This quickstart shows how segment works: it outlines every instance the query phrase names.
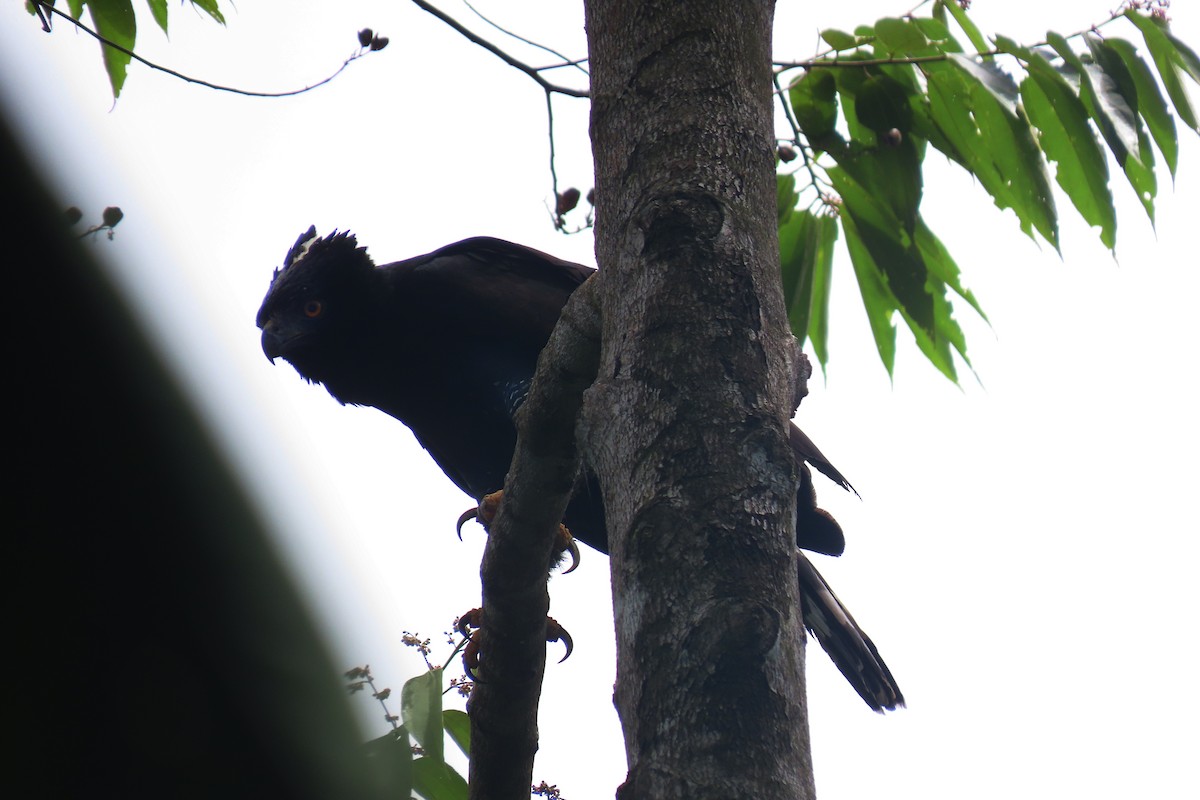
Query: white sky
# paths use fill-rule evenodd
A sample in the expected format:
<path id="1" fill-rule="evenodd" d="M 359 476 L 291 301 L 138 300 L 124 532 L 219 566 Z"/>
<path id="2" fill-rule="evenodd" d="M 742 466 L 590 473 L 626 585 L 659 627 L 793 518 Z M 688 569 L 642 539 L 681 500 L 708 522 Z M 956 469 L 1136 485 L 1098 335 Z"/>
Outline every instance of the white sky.
<path id="1" fill-rule="evenodd" d="M 1061 196 L 1063 259 L 1031 242 L 970 181 L 929 155 L 924 214 L 958 260 L 992 322 L 991 329 L 960 310 L 982 387 L 965 378 L 961 391 L 936 374 L 902 330 L 894 384 L 878 363 L 844 253 L 838 256 L 829 383 L 815 383 L 799 421 L 863 494 L 861 502 L 823 481 L 817 491 L 848 533 L 848 554 L 817 564 L 880 646 L 911 706 L 885 718 L 870 713 L 818 649 L 810 650 L 809 677 L 818 788 L 823 798 L 1195 797 L 1197 734 L 1197 545 L 1193 320 L 1200 291 L 1194 229 L 1200 217 L 1200 145 L 1184 130 L 1177 190 L 1160 170 L 1157 239 L 1121 176 L 1111 182 L 1120 203 L 1117 260 L 1110 258 Z M 420 663 L 397 642 L 402 629 L 438 638 L 455 615 L 477 603 L 482 532 L 470 528 L 458 543 L 452 521 L 468 504 L 398 423 L 373 410 L 344 409 L 281 362 L 273 368 L 263 359 L 253 317 L 274 268 L 303 229 L 352 228 L 381 264 L 473 235 L 493 234 L 592 264 L 590 235 L 564 237 L 550 230 L 544 96 L 534 84 L 407 2 L 364 2 L 246 2 L 229 11 L 226 31 L 174 3 L 170 44 L 142 13 L 139 52 L 186 74 L 250 89 L 294 89 L 323 78 L 355 49 L 355 31 L 368 25 L 391 39 L 388 49 L 354 64 L 331 85 L 291 100 L 250 99 L 196 87 L 134 65 L 119 104 L 112 106 L 96 43 L 60 21 L 48 37 L 15 1 L 0 9 L 0 95 L 62 191 L 92 222 L 111 203 L 126 212 L 114 241 L 93 241 L 158 332 L 164 355 L 178 371 L 276 523 L 275 533 L 311 594 L 341 664 L 370 663 L 382 683 L 398 688 Z M 549 665 L 536 779 L 556 783 L 571 800 L 610 797 L 625 770 L 612 696 L 613 653 L 606 559 L 588 551 L 578 572 L 552 581 L 552 612 L 576 636 L 576 654 L 563 665 Z M 983 27 L 1030 41 L 1049 29 L 1072 32 L 1106 16 L 1105 2 L 980 2 L 971 10 Z M 804 4 L 780 3 L 777 54 L 809 56 L 820 29 L 907 11 L 907 3 Z M 496 21 L 575 56 L 584 53 L 579 3 L 479 4 Z M 590 186 L 585 101 L 556 99 L 562 185 Z M 1194 3 L 1173 8 L 1176 33 L 1200 46 L 1200 16 Z M 462 6 L 447 5 L 461 19 L 486 31 Z"/>

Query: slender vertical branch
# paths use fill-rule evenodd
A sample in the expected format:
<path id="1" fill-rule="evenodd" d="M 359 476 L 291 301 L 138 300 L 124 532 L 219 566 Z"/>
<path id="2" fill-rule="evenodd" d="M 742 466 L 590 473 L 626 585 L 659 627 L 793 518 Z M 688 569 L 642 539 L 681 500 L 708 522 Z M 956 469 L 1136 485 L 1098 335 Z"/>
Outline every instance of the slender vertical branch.
<path id="1" fill-rule="evenodd" d="M 542 351 L 529 395 L 517 416 L 518 439 L 500 510 L 490 527 L 481 570 L 483 589 L 483 625 L 475 635 L 480 637 L 480 675 L 473 688 L 468 708 L 471 719 L 470 797 L 474 800 L 527 800 L 532 782 L 533 761 L 537 748 L 537 711 L 545 663 L 546 614 L 548 610 L 547 569 L 551 561 L 552 537 L 562 517 L 579 468 L 579 456 L 575 443 L 575 426 L 584 391 L 594 379 L 599 349 L 599 319 L 594 276 L 572 295 L 549 342 Z"/>

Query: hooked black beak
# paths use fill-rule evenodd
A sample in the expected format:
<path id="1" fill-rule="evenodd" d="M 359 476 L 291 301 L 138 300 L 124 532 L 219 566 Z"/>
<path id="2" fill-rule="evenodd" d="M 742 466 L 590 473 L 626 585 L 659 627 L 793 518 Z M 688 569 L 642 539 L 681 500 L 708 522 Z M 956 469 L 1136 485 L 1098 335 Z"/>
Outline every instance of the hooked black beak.
<path id="1" fill-rule="evenodd" d="M 268 322 L 263 328 L 261 339 L 262 348 L 265 355 L 273 365 L 275 358 L 282 356 L 283 339 L 277 334 L 272 323 Z"/>

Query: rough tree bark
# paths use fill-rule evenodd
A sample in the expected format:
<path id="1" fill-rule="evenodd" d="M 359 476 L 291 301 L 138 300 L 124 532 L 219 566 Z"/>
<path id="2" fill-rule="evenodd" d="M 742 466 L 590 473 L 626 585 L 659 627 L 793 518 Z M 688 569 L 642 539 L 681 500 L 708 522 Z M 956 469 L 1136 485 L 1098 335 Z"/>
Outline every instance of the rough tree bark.
<path id="1" fill-rule="evenodd" d="M 601 478 L 608 519 L 618 647 L 616 702 L 625 735 L 629 771 L 620 798 L 813 797 L 803 674 L 803 637 L 794 563 L 794 498 L 797 476 L 785 433 L 792 409 L 793 345 L 781 296 L 776 225 L 770 61 L 773 2 L 754 0 L 680 3 L 638 0 L 593 0 L 585 5 L 592 80 L 591 130 L 596 170 L 596 249 L 604 330 L 598 382 L 586 393 L 580 432 L 587 459 Z"/>

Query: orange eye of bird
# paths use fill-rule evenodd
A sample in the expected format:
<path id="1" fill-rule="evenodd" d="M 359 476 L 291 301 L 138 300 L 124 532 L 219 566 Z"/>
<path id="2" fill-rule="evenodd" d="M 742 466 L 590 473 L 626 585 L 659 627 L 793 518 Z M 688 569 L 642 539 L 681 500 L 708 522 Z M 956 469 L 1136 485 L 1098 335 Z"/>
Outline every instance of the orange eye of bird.
<path id="1" fill-rule="evenodd" d="M 316 318 L 322 313 L 323 307 L 320 301 L 315 300 L 311 300 L 306 302 L 303 308 L 303 311 L 306 316 L 310 318 Z"/>

